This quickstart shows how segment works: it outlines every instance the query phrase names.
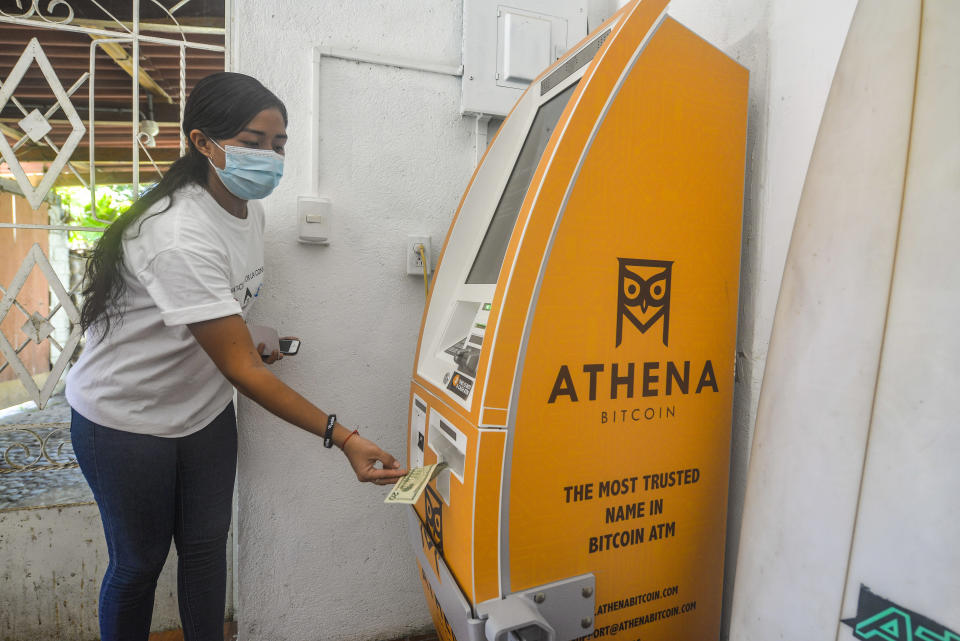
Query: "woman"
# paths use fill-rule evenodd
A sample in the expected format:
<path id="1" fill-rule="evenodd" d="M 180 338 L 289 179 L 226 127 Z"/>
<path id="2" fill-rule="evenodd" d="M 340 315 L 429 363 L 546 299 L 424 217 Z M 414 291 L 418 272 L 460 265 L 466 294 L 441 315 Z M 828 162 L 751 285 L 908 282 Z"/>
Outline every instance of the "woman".
<path id="1" fill-rule="evenodd" d="M 163 178 L 105 231 L 88 264 L 81 321 L 87 337 L 85 350 L 67 378 L 67 397 L 73 410 L 71 432 L 77 459 L 99 506 L 110 558 L 98 604 L 103 641 L 133 641 L 148 638 L 156 584 L 173 538 L 178 550 L 178 601 L 186 641 L 222 640 L 226 576 L 226 539 L 230 521 L 237 443 L 233 387 L 286 421 L 324 438 L 324 445 L 342 448 L 359 480 L 388 485 L 405 473 L 393 457 L 308 402 L 274 376 L 265 365 L 279 359 L 278 352 L 261 356 L 262 344 L 255 349 L 244 318 L 260 292 L 263 275 L 263 208 L 257 200 L 272 192 L 282 174 L 287 117 L 283 103 L 255 79 L 237 73 L 217 73 L 199 81 L 186 103 L 182 127 L 190 151 L 171 166 Z"/>

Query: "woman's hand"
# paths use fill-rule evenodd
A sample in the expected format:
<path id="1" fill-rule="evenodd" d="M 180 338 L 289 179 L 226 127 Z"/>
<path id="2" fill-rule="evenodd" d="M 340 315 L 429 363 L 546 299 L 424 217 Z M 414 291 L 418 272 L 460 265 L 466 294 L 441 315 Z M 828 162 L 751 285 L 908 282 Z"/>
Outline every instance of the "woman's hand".
<path id="1" fill-rule="evenodd" d="M 264 364 L 279 360 L 280 354 L 275 352 L 268 356 L 262 353 L 264 345 L 255 346 L 247 326 L 238 314 L 216 319 L 194 323 L 188 326 L 195 339 L 229 381 L 242 394 L 250 398 L 275 415 L 321 438 L 325 435 L 329 416 L 278 379 Z M 384 485 L 393 483 L 407 473 L 395 459 L 375 444 L 357 435 L 350 437 L 350 430 L 337 422 L 332 435 L 335 444 L 343 450 L 359 480 Z M 378 461 L 383 467 L 377 467 Z"/>
<path id="2" fill-rule="evenodd" d="M 282 360 L 283 356 L 279 351 L 280 350 L 275 350 L 269 355 L 265 353 L 266 347 L 264 343 L 257 344 L 257 350 L 260 355 L 263 362 L 267 364 L 271 364 L 279 360 Z"/>
<path id="3" fill-rule="evenodd" d="M 364 482 L 370 482 L 380 485 L 390 485 L 406 474 L 407 470 L 401 468 L 399 461 L 372 442 L 356 434 L 346 442 L 343 450 L 359 481 Z M 375 467 L 377 462 L 382 463 L 382 468 Z"/>

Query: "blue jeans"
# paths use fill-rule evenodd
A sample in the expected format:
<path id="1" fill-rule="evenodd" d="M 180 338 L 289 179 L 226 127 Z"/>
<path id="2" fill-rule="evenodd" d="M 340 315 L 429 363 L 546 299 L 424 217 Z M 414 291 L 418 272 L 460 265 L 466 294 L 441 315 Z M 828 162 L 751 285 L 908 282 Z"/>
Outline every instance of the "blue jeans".
<path id="1" fill-rule="evenodd" d="M 223 641 L 226 580 L 226 543 L 231 517 L 237 450 L 236 420 L 232 402 L 208 426 L 184 438 L 166 438 L 132 433 L 103 427 L 72 411 L 71 437 L 77 459 L 99 507 L 110 559 L 100 590 L 99 615 L 102 641 L 146 641 L 149 635 L 157 580 L 168 555 L 172 538 L 178 551 L 178 603 L 186 641 Z"/>

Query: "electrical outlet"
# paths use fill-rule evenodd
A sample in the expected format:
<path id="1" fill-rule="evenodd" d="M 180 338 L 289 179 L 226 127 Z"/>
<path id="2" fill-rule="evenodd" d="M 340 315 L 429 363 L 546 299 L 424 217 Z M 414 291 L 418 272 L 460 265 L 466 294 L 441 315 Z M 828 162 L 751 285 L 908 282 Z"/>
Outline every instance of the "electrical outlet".
<path id="1" fill-rule="evenodd" d="M 431 273 L 431 259 L 430 236 L 408 235 L 405 242 L 406 272 L 409 275 L 417 275 L 422 276 L 424 272 L 421 255 L 418 250 L 422 245 L 426 259 L 427 273 Z"/>

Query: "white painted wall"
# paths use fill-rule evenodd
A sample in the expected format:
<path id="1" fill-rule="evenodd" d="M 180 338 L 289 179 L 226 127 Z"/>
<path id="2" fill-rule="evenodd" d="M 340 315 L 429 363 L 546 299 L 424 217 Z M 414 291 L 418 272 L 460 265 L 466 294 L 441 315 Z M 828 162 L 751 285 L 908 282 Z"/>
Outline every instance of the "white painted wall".
<path id="1" fill-rule="evenodd" d="M 423 279 L 406 275 L 403 248 L 406 233 L 430 234 L 434 250 L 438 251 L 474 165 L 473 121 L 459 117 L 460 78 L 327 59 L 321 63 L 319 141 L 312 140 L 312 47 L 322 45 L 451 66 L 460 65 L 461 5 L 447 0 L 276 3 L 270 0 L 237 0 L 236 70 L 257 76 L 286 102 L 290 117 L 285 178 L 267 202 L 266 292 L 256 307 L 256 320 L 303 338 L 300 355 L 282 361 L 277 373 L 293 388 L 398 456 L 405 455 L 407 394 L 424 299 Z M 242 639 L 300 640 L 396 638 L 431 626 L 399 508 L 383 506 L 384 489 L 357 483 L 344 457 L 336 450 L 325 450 L 317 438 L 277 420 L 246 400 L 240 401 L 239 544 L 239 621 Z M 319 173 L 319 193 L 333 201 L 334 231 L 330 247 L 303 246 L 296 242 L 295 197 L 310 192 L 313 172 Z M 310 167 L 311 148 L 320 144 L 320 167 Z"/>
<path id="2" fill-rule="evenodd" d="M 291 117 L 286 177 L 268 203 L 267 262 L 268 288 L 255 313 L 257 319 L 304 338 L 301 356 L 285 360 L 278 369 L 283 380 L 397 454 L 403 455 L 407 388 L 423 301 L 422 282 L 403 274 L 403 236 L 411 232 L 431 234 L 436 252 L 474 165 L 473 122 L 459 118 L 459 82 L 456 78 L 329 60 L 323 63 L 320 84 L 319 141 L 311 139 L 311 48 L 319 44 L 441 64 L 459 65 L 461 3 L 449 0 L 283 3 L 266 0 L 236 0 L 235 69 L 259 77 L 286 101 Z M 278 421 L 244 399 L 240 403 L 239 610 L 241 639 L 391 639 L 430 625 L 399 515 L 381 506 L 382 491 L 355 483 L 342 455 L 322 449 L 317 439 Z M 671 14 L 751 70 L 737 393 L 735 403 L 727 567 L 735 568 L 747 462 L 759 390 L 783 264 L 809 156 L 855 0 L 673 0 Z M 313 171 L 319 174 L 320 195 L 333 199 L 335 230 L 330 248 L 306 247 L 295 243 L 295 196 L 309 193 Z M 616 9 L 618 0 L 591 0 L 588 15 L 591 30 Z M 310 167 L 311 148 L 320 144 L 320 167 Z M 726 598 L 729 603 L 734 578 L 727 572 Z"/>

